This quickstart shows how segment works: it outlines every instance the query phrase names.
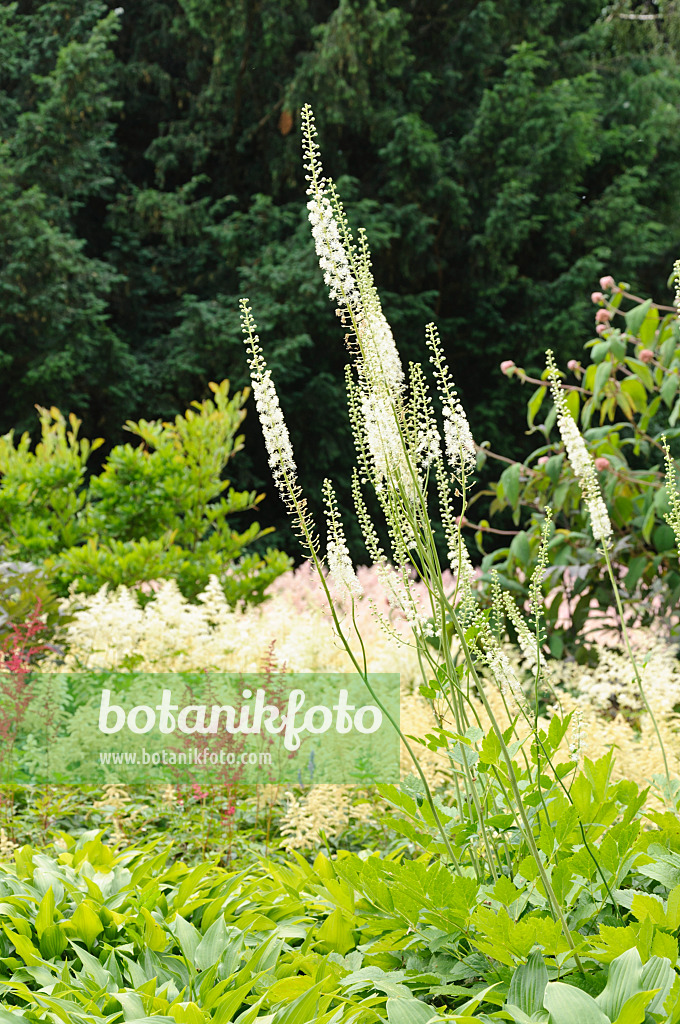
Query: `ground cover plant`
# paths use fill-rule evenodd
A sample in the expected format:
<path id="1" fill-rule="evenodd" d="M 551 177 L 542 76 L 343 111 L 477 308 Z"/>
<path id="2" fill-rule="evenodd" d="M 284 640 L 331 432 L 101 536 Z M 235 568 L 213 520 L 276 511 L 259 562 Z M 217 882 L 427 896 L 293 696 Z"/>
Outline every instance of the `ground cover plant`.
<path id="1" fill-rule="evenodd" d="M 480 601 L 462 531 L 477 462 L 477 449 L 432 324 L 425 334 L 443 419 L 437 420 L 426 373 L 413 363 L 404 371 L 373 282 L 365 235 L 355 244 L 333 183 L 323 177 L 312 113 L 305 107 L 303 119 L 310 220 L 322 271 L 344 327 L 352 362 L 345 375 L 358 463 L 352 491 L 372 568 L 361 572 L 351 563 L 332 483 L 324 482 L 325 541 L 306 504 L 288 433 L 248 302 L 241 307 L 255 395 L 274 477 L 310 560 L 261 607 L 233 608 L 216 576 L 190 602 L 174 581 L 157 582 L 145 601 L 130 587 L 67 598 L 61 650 L 52 650 L 39 666 L 198 667 L 247 660 L 289 658 L 299 670 L 316 660 L 352 665 L 365 679 L 381 659 L 404 668 L 404 708 L 399 727 L 407 771 L 399 787 L 303 791 L 254 795 L 269 820 L 264 843 L 228 850 L 234 821 L 253 813 L 252 796 L 237 791 L 137 794 L 113 786 L 93 796 L 44 791 L 6 815 L 0 853 L 15 860 L 0 872 L 0 991 L 3 1019 L 143 1021 L 292 1024 L 423 1024 L 447 1021 L 643 1024 L 680 1021 L 680 851 L 677 702 L 678 672 L 666 638 L 647 632 L 655 646 L 641 652 L 625 619 L 611 547 L 614 529 L 591 452 L 579 430 L 550 353 L 544 378 L 571 471 L 580 491 L 591 550 L 603 559 L 620 623 L 626 701 L 610 716 L 612 681 L 595 677 L 578 693 L 582 674 L 607 667 L 575 663 L 578 678 L 553 663 L 544 620 L 544 584 L 554 540 L 553 510 L 543 509 L 535 566 L 525 565 L 519 602 L 500 573 L 489 574 L 491 602 Z M 670 437 L 662 435 L 666 505 L 657 507 L 676 542 L 662 549 L 668 560 L 680 545 L 680 499 Z M 18 684 L 33 656 L 17 641 L 2 671 Z M 433 498 L 446 535 L 443 549 L 433 534 L 429 509 Z M 16 841 L 30 818 L 42 845 Z M 629 745 L 641 777 L 619 770 Z M 606 351 L 608 382 L 621 356 Z M 384 516 L 384 541 L 373 523 L 373 509 Z"/>

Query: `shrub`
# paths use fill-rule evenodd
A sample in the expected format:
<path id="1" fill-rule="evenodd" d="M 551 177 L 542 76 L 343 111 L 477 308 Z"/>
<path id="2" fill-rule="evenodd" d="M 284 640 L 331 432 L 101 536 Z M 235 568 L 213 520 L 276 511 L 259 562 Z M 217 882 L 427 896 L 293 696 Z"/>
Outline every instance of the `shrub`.
<path id="1" fill-rule="evenodd" d="M 94 593 L 104 584 L 129 586 L 159 578 L 175 578 L 184 596 L 195 598 L 213 574 L 219 578 L 229 601 L 261 602 L 267 586 L 291 564 L 285 553 L 270 549 L 262 556 L 242 551 L 271 531 L 253 523 L 241 534 L 229 526 L 229 517 L 255 508 L 264 496 L 251 492 L 236 492 L 221 475 L 226 465 L 243 446 L 243 435 L 236 434 L 243 419 L 247 390 L 229 398 L 229 381 L 218 384 L 210 383 L 214 398 L 195 403 L 172 423 L 152 421 L 127 422 L 126 429 L 141 439 L 142 445 L 117 445 L 111 451 L 100 474 L 84 483 L 89 455 L 104 442 L 77 438 L 80 421 L 71 413 L 67 420 L 57 408 L 40 409 L 41 439 L 33 453 L 27 432 L 15 446 L 12 431 L 0 439 L 0 541 L 14 557 L 43 563 L 54 592 L 64 597 L 72 583 L 86 593 Z"/>

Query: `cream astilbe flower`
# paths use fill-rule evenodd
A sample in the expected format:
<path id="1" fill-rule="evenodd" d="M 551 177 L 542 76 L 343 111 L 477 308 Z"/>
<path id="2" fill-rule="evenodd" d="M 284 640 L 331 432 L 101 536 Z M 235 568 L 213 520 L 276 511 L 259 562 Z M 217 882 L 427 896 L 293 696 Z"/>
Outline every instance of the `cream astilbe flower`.
<path id="1" fill-rule="evenodd" d="M 435 324 L 431 323 L 426 326 L 426 341 L 431 353 L 431 357 L 438 389 L 442 404 L 442 412 L 444 419 L 444 433 L 445 447 L 449 465 L 455 474 L 465 475 L 466 470 L 474 470 L 476 463 L 476 447 L 466 415 L 455 390 L 448 367 L 443 357 L 439 336 Z"/>
<path id="2" fill-rule="evenodd" d="M 329 571 L 332 579 L 338 586 L 346 588 L 353 597 L 361 597 L 363 590 L 357 577 L 350 559 L 343 528 L 339 515 L 335 493 L 330 480 L 325 479 L 322 487 L 326 511 L 326 517 L 328 530 L 327 557 Z"/>
<path id="3" fill-rule="evenodd" d="M 557 411 L 557 424 L 566 449 L 569 461 L 580 486 L 590 518 L 593 535 L 596 540 L 603 541 L 612 536 L 612 528 L 608 511 L 597 479 L 593 459 L 586 447 L 583 437 L 566 404 L 566 399 L 559 383 L 558 373 L 551 350 L 546 353 L 549 380 L 553 397 Z"/>

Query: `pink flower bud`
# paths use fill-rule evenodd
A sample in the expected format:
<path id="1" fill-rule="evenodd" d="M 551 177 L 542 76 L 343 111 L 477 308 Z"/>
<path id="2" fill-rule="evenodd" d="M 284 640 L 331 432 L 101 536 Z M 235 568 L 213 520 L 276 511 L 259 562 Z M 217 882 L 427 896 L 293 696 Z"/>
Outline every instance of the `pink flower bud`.
<path id="1" fill-rule="evenodd" d="M 549 456 L 545 455 L 542 456 L 538 458 L 538 465 L 543 465 L 549 461 Z"/>
<path id="2" fill-rule="evenodd" d="M 605 457 L 597 457 L 594 461 L 595 468 L 599 471 L 604 471 L 610 468 L 610 464 L 609 460 Z"/>
<path id="3" fill-rule="evenodd" d="M 596 323 L 608 323 L 612 315 L 611 311 L 605 308 L 600 308 L 596 313 L 595 319 Z"/>
<path id="4" fill-rule="evenodd" d="M 600 278 L 600 286 L 602 290 L 610 290 L 616 288 L 616 284 L 614 278 L 609 275 Z"/>
<path id="5" fill-rule="evenodd" d="M 609 325 L 607 324 L 598 323 L 595 329 L 597 334 L 601 336 L 603 333 L 609 329 Z"/>
<path id="6" fill-rule="evenodd" d="M 655 358 L 655 354 L 651 349 L 645 348 L 640 351 L 638 358 L 644 363 L 650 363 Z"/>
<path id="7" fill-rule="evenodd" d="M 510 375 L 515 367 L 514 361 L 510 360 L 503 360 L 500 365 L 501 371 L 506 375 Z"/>
<path id="8" fill-rule="evenodd" d="M 591 294 L 591 300 L 595 305 L 599 304 L 604 301 L 604 296 L 602 292 L 596 291 Z"/>
<path id="9" fill-rule="evenodd" d="M 580 362 L 575 359 L 570 359 L 567 364 L 567 368 L 573 372 L 578 371 L 580 367 Z"/>

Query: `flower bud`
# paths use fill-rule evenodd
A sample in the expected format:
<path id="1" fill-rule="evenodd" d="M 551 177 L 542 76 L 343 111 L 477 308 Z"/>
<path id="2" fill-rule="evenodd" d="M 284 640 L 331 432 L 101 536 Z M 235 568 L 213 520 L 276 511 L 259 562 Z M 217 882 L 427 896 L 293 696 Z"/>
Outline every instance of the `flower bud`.
<path id="1" fill-rule="evenodd" d="M 600 308 L 596 313 L 595 319 L 596 323 L 608 323 L 612 315 L 611 311 L 605 308 Z"/>
<path id="2" fill-rule="evenodd" d="M 600 278 L 600 286 L 603 291 L 612 289 L 616 288 L 616 284 L 613 277 L 609 275 Z"/>
<path id="3" fill-rule="evenodd" d="M 506 375 L 510 375 L 514 369 L 515 365 L 514 361 L 510 360 L 503 360 L 500 365 L 501 371 Z"/>
<path id="4" fill-rule="evenodd" d="M 597 334 L 601 336 L 603 333 L 609 329 L 609 324 L 598 323 L 595 329 Z"/>
<path id="5" fill-rule="evenodd" d="M 596 292 L 591 293 L 591 300 L 594 304 L 598 304 L 604 301 L 604 297 L 603 293 L 599 291 L 594 291 Z"/>
<path id="6" fill-rule="evenodd" d="M 599 471 L 604 471 L 610 468 L 610 464 L 609 460 L 605 457 L 601 456 L 602 457 L 597 457 L 594 461 L 595 468 Z"/>
<path id="7" fill-rule="evenodd" d="M 645 348 L 640 351 L 638 357 L 643 363 L 650 363 L 655 358 L 655 354 L 651 349 Z"/>
<path id="8" fill-rule="evenodd" d="M 542 465 L 546 464 L 549 460 L 549 456 L 545 455 L 541 456 L 537 461 L 538 461 L 538 465 Z"/>
<path id="9" fill-rule="evenodd" d="M 575 359 L 570 359 L 567 364 L 567 368 L 573 372 L 577 372 L 580 368 L 580 362 Z"/>

